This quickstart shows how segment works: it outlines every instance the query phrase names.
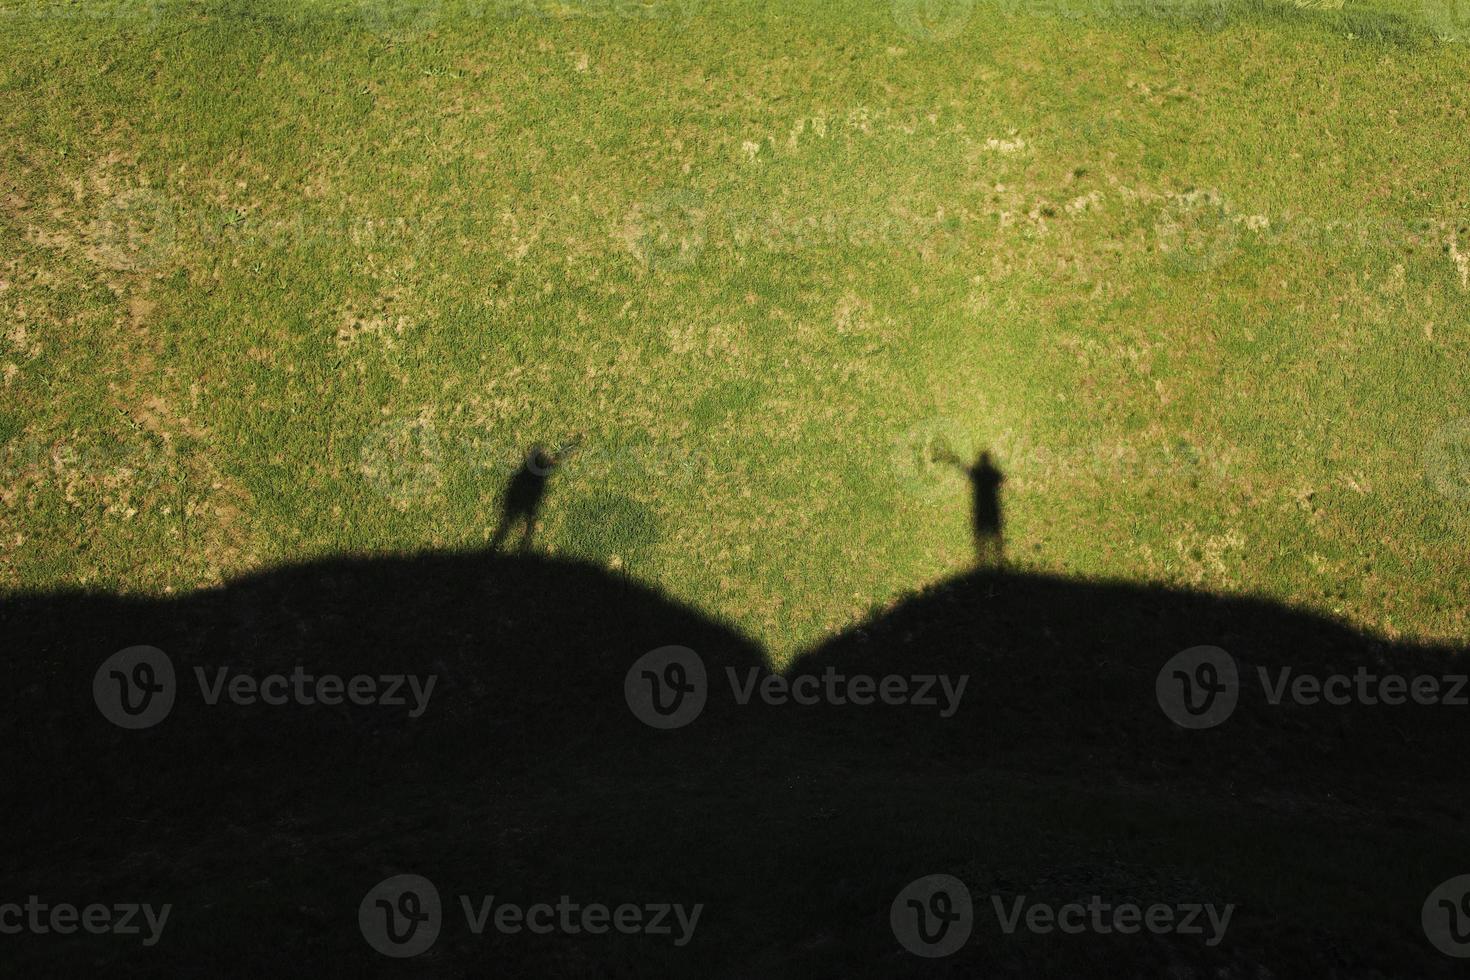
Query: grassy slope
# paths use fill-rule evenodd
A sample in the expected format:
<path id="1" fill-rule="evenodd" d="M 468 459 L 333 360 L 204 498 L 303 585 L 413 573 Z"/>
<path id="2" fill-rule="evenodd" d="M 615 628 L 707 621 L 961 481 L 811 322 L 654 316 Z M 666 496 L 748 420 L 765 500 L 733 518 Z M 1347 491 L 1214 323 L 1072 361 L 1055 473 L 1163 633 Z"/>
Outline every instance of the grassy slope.
<path id="1" fill-rule="evenodd" d="M 553 487 L 542 544 L 614 563 L 737 625 L 780 658 L 913 587 L 963 567 L 968 551 L 964 485 L 925 466 L 913 446 L 940 432 L 963 449 L 994 445 L 1007 471 L 1010 552 L 1032 569 L 1264 593 L 1406 637 L 1465 635 L 1465 501 L 1435 491 L 1422 460 L 1434 433 L 1465 414 L 1467 289 L 1447 245 L 1470 252 L 1465 234 L 1465 49 L 1369 11 L 1239 13 L 1217 30 L 1175 17 L 1085 19 L 982 8 L 946 42 L 904 34 L 884 4 L 839 13 L 822 4 L 707 4 L 692 16 L 503 18 L 445 5 L 425 21 L 270 14 L 270 3 L 175 7 L 155 24 L 15 17 L 0 38 L 0 364 L 4 373 L 0 582 L 180 591 L 289 558 L 483 543 L 507 467 L 529 442 L 586 432 L 589 452 Z"/>

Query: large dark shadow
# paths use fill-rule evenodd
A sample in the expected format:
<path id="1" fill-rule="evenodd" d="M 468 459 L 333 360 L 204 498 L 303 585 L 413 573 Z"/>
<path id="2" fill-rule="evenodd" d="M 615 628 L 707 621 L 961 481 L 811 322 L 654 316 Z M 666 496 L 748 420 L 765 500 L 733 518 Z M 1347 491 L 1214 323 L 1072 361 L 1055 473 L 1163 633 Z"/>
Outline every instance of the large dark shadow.
<path id="1" fill-rule="evenodd" d="M 739 705 L 730 688 L 764 674 L 764 653 L 734 630 L 634 580 L 588 564 L 486 551 L 334 559 L 277 569 L 175 599 L 138 599 L 83 593 L 5 595 L 0 610 L 10 681 L 3 694 L 7 821 L 0 893 L 76 902 L 138 900 L 176 905 L 165 939 L 152 949 L 114 937 L 4 936 L 18 969 L 36 975 L 103 969 L 118 976 L 187 973 L 208 962 L 220 974 L 427 975 L 804 977 L 809 976 L 1450 976 L 1455 964 L 1429 947 L 1418 926 L 1421 902 L 1438 882 L 1463 871 L 1467 797 L 1459 755 L 1470 733 L 1467 707 L 1271 707 L 1252 671 L 1464 673 L 1465 650 L 1397 643 L 1265 600 L 984 570 L 932 587 L 803 655 L 790 675 L 966 676 L 964 693 L 949 718 L 935 705 Z M 1117 900 L 1236 903 L 1240 906 L 1220 947 L 1187 936 L 1005 936 L 997 928 L 989 894 L 1063 902 L 1098 894 Z M 693 942 L 683 949 L 655 937 L 470 934 L 458 907 L 460 893 L 512 901 L 680 902 L 707 906 Z M 205 704 L 193 672 L 287 673 L 299 664 L 314 674 L 434 674 L 437 686 L 420 718 L 401 708 Z M 888 928 L 889 903 L 909 880 L 941 871 L 964 879 L 976 897 L 978 920 L 968 946 L 945 961 L 923 961 L 899 949 Z M 406 965 L 372 952 L 358 933 L 357 903 L 377 881 L 407 871 L 437 883 L 449 917 L 432 951 Z M 1190 732 L 1169 721 L 1157 700 L 1157 675 L 1176 652 L 1208 643 L 1235 656 L 1248 683 L 1236 711 L 1216 727 Z M 127 732 L 105 720 L 92 698 L 94 672 L 112 652 L 140 643 L 166 651 L 180 680 L 176 706 L 156 727 Z M 697 650 L 709 677 L 708 706 L 689 726 L 663 732 L 641 723 L 624 702 L 625 675 L 643 653 L 671 644 Z"/>

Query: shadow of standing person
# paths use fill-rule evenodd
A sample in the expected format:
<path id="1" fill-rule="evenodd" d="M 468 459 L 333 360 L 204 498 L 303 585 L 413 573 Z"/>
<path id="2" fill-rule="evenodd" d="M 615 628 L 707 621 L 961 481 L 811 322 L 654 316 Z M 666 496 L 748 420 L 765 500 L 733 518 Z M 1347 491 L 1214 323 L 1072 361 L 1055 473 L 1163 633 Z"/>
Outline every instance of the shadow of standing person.
<path id="1" fill-rule="evenodd" d="M 967 465 L 951 450 L 945 449 L 936 453 L 936 458 L 954 466 L 970 481 L 972 493 L 972 529 L 978 567 L 1000 570 L 1004 565 L 1003 517 L 1000 499 L 1000 489 L 1004 482 L 1004 475 L 996 465 L 988 451 L 981 451 L 973 465 Z"/>
<path id="2" fill-rule="evenodd" d="M 498 551 L 516 523 L 522 523 L 522 534 L 519 549 L 523 554 L 530 551 L 540 509 L 544 501 L 549 479 L 579 441 L 575 440 L 551 451 L 537 444 L 527 452 L 523 464 L 508 484 L 502 497 L 500 522 L 489 544 L 490 551 Z"/>

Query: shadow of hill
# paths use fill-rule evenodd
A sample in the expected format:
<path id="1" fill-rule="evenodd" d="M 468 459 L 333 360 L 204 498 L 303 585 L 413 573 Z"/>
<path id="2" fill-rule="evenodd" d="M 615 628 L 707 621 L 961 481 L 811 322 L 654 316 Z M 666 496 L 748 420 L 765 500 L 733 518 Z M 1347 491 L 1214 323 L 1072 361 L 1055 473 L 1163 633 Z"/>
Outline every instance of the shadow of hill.
<path id="1" fill-rule="evenodd" d="M 799 715 L 800 731 L 786 736 L 822 756 L 887 755 L 904 776 L 892 789 L 906 800 L 888 808 L 900 827 L 932 825 L 951 807 L 970 811 L 936 848 L 944 857 L 911 867 L 912 877 L 943 871 L 996 895 L 1067 902 L 1091 894 L 1160 894 L 1181 877 L 1197 900 L 1239 903 L 1232 952 L 1195 959 L 1174 948 L 1137 957 L 1101 940 L 1073 958 L 1044 943 L 970 941 L 978 964 L 1010 963 L 1007 975 L 1050 975 L 1082 969 L 1143 976 L 1449 976 L 1453 962 L 1427 946 L 1418 916 L 1425 894 L 1464 867 L 1455 842 L 1467 840 L 1470 793 L 1454 752 L 1470 735 L 1470 710 L 1463 704 L 1297 704 L 1289 693 L 1276 705 L 1266 696 L 1287 667 L 1295 677 L 1422 675 L 1451 679 L 1439 690 L 1469 697 L 1467 648 L 1392 642 L 1325 617 L 1255 598 L 1131 584 L 980 570 L 936 585 L 797 657 L 788 677 L 968 675 L 963 705 L 945 720 L 934 709 L 822 706 Z M 1188 731 L 1166 716 L 1157 687 L 1160 672 L 1176 655 L 1204 644 L 1224 649 L 1239 667 L 1238 704 L 1215 726 Z M 1031 827 L 975 818 L 986 806 L 965 798 L 979 786 L 998 787 Z M 1050 806 L 1025 802 L 1033 791 L 1050 796 Z"/>
<path id="2" fill-rule="evenodd" d="M 980 571 L 939 584 L 798 657 L 791 674 L 818 674 L 830 668 L 851 673 L 945 673 L 970 675 L 965 701 L 949 725 L 912 711 L 876 712 L 875 723 L 909 728 L 939 760 L 965 756 L 1100 779 L 1234 782 L 1240 792 L 1330 787 L 1339 797 L 1355 790 L 1368 799 L 1396 792 L 1419 798 L 1429 807 L 1448 808 L 1463 796 L 1465 782 L 1455 767 L 1445 765 L 1444 750 L 1470 736 L 1470 711 L 1450 705 L 1296 703 L 1289 691 L 1297 677 L 1366 676 L 1403 675 L 1464 675 L 1470 668 L 1466 648 L 1391 642 L 1325 617 L 1260 599 L 1116 582 L 1088 582 L 1051 576 Z M 1216 726 L 1192 732 L 1172 722 L 1160 705 L 1155 683 L 1164 664 L 1181 651 L 1205 645 L 1223 648 L 1239 664 L 1239 705 Z M 1278 706 L 1270 703 L 1286 668 L 1287 693 Z M 1470 699 L 1470 685 L 1457 694 Z"/>
<path id="3" fill-rule="evenodd" d="M 97 594 L 13 595 L 0 599 L 0 620 L 14 681 L 7 691 L 6 740 L 11 771 L 30 794 L 19 827 L 31 843 L 82 836 L 97 812 L 109 812 L 126 827 L 239 818 L 242 811 L 302 802 L 330 811 L 371 802 L 382 778 L 428 786 L 472 761 L 479 776 L 498 777 L 554 766 L 563 755 L 597 757 L 643 733 L 625 703 L 622 684 L 630 663 L 645 651 L 670 643 L 696 644 L 715 665 L 763 663 L 758 650 L 734 632 L 632 580 L 582 563 L 489 553 L 441 554 L 330 560 L 272 570 L 179 598 L 139 599 Z M 403 684 L 404 707 L 337 705 L 208 704 L 200 688 L 225 676 L 288 674 L 299 664 L 311 675 L 432 675 L 437 679 L 421 717 L 411 718 L 412 690 Z M 93 674 L 111 652 L 135 645 L 150 645 L 166 652 L 177 674 L 178 698 L 166 718 L 146 731 L 123 731 L 105 720 L 93 700 Z"/>
<path id="4" fill-rule="evenodd" d="M 696 941 L 683 948 L 642 936 L 472 935 L 450 925 L 414 971 L 449 977 L 494 968 L 524 976 L 792 976 L 1043 975 L 1091 966 L 1138 975 L 1240 975 L 1347 967 L 1442 975 L 1445 962 L 1417 934 L 1418 901 L 1452 871 L 1465 830 L 1463 781 L 1444 755 L 1467 735 L 1464 709 L 1270 708 L 1249 695 L 1219 728 L 1187 733 L 1167 720 L 1155 700 L 1156 673 L 1181 648 L 1214 643 L 1251 664 L 1349 671 L 1361 663 L 1425 673 L 1464 669 L 1464 651 L 1393 644 L 1272 603 L 1137 586 L 979 572 L 934 588 L 805 654 L 791 673 L 969 674 L 969 686 L 952 718 L 912 706 L 739 705 L 729 680 L 765 674 L 763 652 L 736 631 L 631 579 L 583 563 L 488 553 L 336 559 L 277 569 L 175 599 L 136 599 L 85 593 L 3 596 L 0 611 L 12 681 L 4 693 L 3 759 L 12 795 L 0 893 L 170 901 L 179 906 L 169 940 L 150 950 L 94 936 L 15 938 L 18 969 L 106 968 L 122 976 L 190 970 L 207 960 L 222 974 L 402 975 L 357 932 L 356 902 L 388 874 L 420 873 L 439 884 L 449 916 L 460 892 L 528 903 L 565 894 L 610 902 L 656 900 L 707 904 Z M 1201 901 L 1223 896 L 1245 908 L 1222 949 L 1163 939 L 1007 937 L 980 928 L 964 951 L 936 965 L 900 950 L 887 925 L 895 892 L 917 876 L 944 870 L 997 894 L 1074 887 L 1142 895 L 1177 886 L 1182 867 Z M 192 672 L 285 673 L 300 665 L 317 675 L 433 674 L 438 683 L 421 717 L 400 708 L 206 704 Z M 156 727 L 126 732 L 105 720 L 92 698 L 93 673 L 113 651 L 142 643 L 165 650 L 178 674 L 179 699 Z M 623 697 L 627 670 L 644 652 L 673 643 L 696 650 L 709 675 L 709 703 L 688 727 L 660 732 L 637 721 Z"/>

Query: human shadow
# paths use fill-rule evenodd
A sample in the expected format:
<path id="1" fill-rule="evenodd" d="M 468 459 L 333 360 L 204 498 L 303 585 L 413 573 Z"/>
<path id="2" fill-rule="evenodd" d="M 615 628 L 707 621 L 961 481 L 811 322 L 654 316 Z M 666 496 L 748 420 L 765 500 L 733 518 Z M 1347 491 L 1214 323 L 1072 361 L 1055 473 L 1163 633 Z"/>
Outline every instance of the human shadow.
<path id="1" fill-rule="evenodd" d="M 370 949 L 357 926 L 358 901 L 390 874 L 423 874 L 441 889 L 446 917 L 434 950 L 416 963 L 435 975 L 472 974 L 488 960 L 512 976 L 930 976 L 935 966 L 897 946 L 889 907 L 907 882 L 940 871 L 968 882 L 981 915 L 969 944 L 941 964 L 956 975 L 1327 975 L 1449 976 L 1452 963 L 1424 943 L 1417 916 L 1429 889 L 1459 870 L 1470 802 L 1455 754 L 1470 733 L 1463 707 L 1270 703 L 1255 672 L 1465 674 L 1463 647 L 1397 642 L 1264 599 L 983 569 L 928 587 L 811 649 L 780 674 L 740 631 L 632 578 L 586 563 L 487 550 L 331 558 L 261 572 L 190 594 L 153 599 L 77 591 L 0 596 L 0 630 L 8 652 L 0 751 L 9 790 L 0 894 L 174 902 L 176 930 L 153 948 L 88 934 L 11 937 L 16 970 L 55 974 L 100 967 L 125 977 L 189 971 L 207 959 L 231 970 L 387 977 L 401 964 Z M 1007 935 L 994 924 L 987 895 L 1059 902 L 1097 895 L 1238 904 L 1227 942 L 1212 948 L 1189 936 Z M 702 902 L 706 916 L 687 946 L 647 935 L 470 931 L 457 896 L 507 901 Z M 114 652 L 145 643 L 166 654 L 175 679 L 173 708 L 153 726 L 127 731 L 103 715 L 93 682 Z M 1190 731 L 1170 719 L 1159 698 L 1172 657 L 1204 644 L 1229 652 L 1242 680 L 1238 706 L 1217 726 Z M 636 713 L 636 688 L 651 676 L 691 690 L 696 674 L 638 665 L 673 646 L 697 656 L 704 702 L 682 725 L 658 728 Z M 361 676 L 381 695 L 393 676 L 415 676 L 426 699 L 355 704 L 342 694 Z M 329 697 L 317 681 L 273 705 L 267 679 L 297 672 L 344 678 Z"/>
<path id="2" fill-rule="evenodd" d="M 937 461 L 948 463 L 966 477 L 971 486 L 971 511 L 972 533 L 977 567 L 999 569 L 1004 566 L 1004 526 L 1000 491 L 1005 479 L 988 450 L 982 450 L 972 464 L 968 464 L 950 449 L 941 446 L 935 453 Z"/>
<path id="3" fill-rule="evenodd" d="M 491 551 L 499 551 L 515 526 L 520 524 L 522 531 L 519 547 L 522 553 L 530 552 L 540 511 L 546 497 L 550 478 L 576 449 L 581 440 L 572 440 L 550 451 L 539 444 L 532 446 L 524 456 L 522 464 L 509 481 L 501 497 L 499 522 L 489 545 Z"/>

